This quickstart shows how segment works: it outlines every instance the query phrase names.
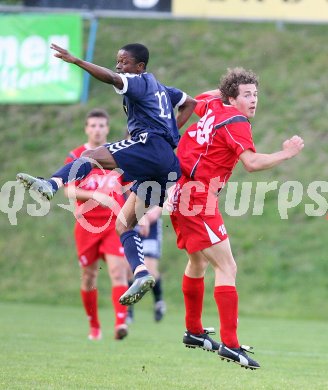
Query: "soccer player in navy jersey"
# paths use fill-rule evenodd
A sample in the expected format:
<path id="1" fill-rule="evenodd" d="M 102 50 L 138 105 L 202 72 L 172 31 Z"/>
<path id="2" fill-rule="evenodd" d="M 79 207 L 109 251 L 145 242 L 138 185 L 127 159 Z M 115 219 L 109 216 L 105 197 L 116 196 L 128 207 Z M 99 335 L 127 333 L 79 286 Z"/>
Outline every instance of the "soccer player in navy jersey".
<path id="1" fill-rule="evenodd" d="M 123 104 L 127 117 L 128 131 L 132 139 L 102 145 L 94 150 L 85 151 L 81 157 L 59 169 L 47 180 L 31 176 L 25 173 L 18 173 L 17 180 L 28 187 L 50 201 L 58 189 L 70 181 L 81 179 L 88 175 L 94 166 L 100 165 L 104 169 L 120 168 L 124 173 L 124 181 L 134 181 L 129 197 L 119 213 L 116 223 L 116 230 L 119 235 L 126 256 L 135 277 L 134 284 L 119 298 L 122 305 L 130 305 L 139 301 L 154 285 L 155 281 L 145 266 L 141 240 L 137 232 L 133 229 L 148 207 L 155 205 L 162 206 L 168 186 L 176 181 L 181 175 L 179 162 L 174 152 L 180 137 L 178 129 L 184 125 L 192 114 L 196 101 L 181 90 L 163 85 L 151 73 L 145 72 L 150 55 L 147 47 L 138 43 L 124 45 L 117 53 L 116 72 L 78 58 L 56 44 L 51 45 L 56 57 L 66 62 L 74 64 L 85 70 L 98 80 L 113 85 L 115 91 L 123 97 Z M 102 193 L 95 193 L 95 200 L 102 204 L 108 204 Z M 176 118 L 173 109 L 177 108 Z"/>

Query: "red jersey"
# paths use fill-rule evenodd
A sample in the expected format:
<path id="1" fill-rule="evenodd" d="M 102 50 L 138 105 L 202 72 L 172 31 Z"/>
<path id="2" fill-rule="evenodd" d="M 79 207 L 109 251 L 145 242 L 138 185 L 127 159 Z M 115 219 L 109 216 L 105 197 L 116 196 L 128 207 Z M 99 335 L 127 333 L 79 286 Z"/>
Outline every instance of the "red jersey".
<path id="1" fill-rule="evenodd" d="M 223 104 L 220 98 L 205 94 L 195 97 L 198 102 L 194 112 L 201 117 L 199 121 L 191 125 L 186 131 L 179 142 L 177 155 L 180 161 L 182 171 L 184 176 L 208 185 L 210 181 L 216 178 L 215 183 L 217 184 L 216 189 L 222 188 L 230 177 L 235 166 L 239 160 L 239 157 L 242 152 L 248 149 L 256 152 L 252 137 L 251 125 L 247 118 L 242 113 L 232 106 Z"/>
<path id="2" fill-rule="evenodd" d="M 122 180 L 122 176 L 116 170 L 106 170 L 98 168 L 93 168 L 92 170 L 83 180 L 74 182 L 75 185 L 84 190 L 91 191 L 97 190 L 112 196 L 121 207 L 126 202 L 122 190 L 123 181 Z M 116 215 L 113 215 L 113 211 L 109 208 L 98 205 L 91 210 L 82 213 L 86 219 L 99 219 L 99 218 L 108 220 L 110 218 L 116 219 Z M 80 157 L 83 152 L 87 149 L 86 145 L 82 145 L 77 148 L 69 152 L 69 153 L 65 160 L 65 164 L 71 162 L 75 159 Z M 78 207 L 85 203 L 84 201 L 78 200 L 77 205 Z M 81 208 L 79 208 L 79 213 L 81 213 Z"/>

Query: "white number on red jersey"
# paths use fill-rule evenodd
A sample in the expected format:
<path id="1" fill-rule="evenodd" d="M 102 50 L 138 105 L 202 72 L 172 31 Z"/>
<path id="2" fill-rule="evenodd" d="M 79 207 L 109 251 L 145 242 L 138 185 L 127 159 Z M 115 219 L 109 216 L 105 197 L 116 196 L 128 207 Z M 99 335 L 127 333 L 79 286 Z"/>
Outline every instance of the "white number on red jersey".
<path id="1" fill-rule="evenodd" d="M 225 227 L 223 223 L 218 229 L 223 236 L 227 234 L 226 228 Z"/>
<path id="2" fill-rule="evenodd" d="M 197 144 L 198 142 L 201 146 L 202 145 L 209 142 L 209 136 L 213 129 L 213 124 L 215 119 L 215 115 L 211 115 L 213 112 L 210 108 L 205 115 L 198 121 L 197 126 L 197 131 L 192 131 L 188 134 L 192 137 L 196 136 Z"/>

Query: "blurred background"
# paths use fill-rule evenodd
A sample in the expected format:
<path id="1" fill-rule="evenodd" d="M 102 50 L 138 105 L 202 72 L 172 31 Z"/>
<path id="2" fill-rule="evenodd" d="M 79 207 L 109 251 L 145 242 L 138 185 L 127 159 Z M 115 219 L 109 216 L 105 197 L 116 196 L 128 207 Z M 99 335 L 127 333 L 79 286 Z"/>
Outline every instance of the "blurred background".
<path id="1" fill-rule="evenodd" d="M 328 46 L 328 4 L 325 0 L 283 1 L 262 2 L 256 1 L 192 1 L 176 0 L 75 1 L 28 0 L 24 1 L 0 1 L 0 167 L 0 300 L 4 302 L 37 303 L 80 306 L 79 286 L 80 282 L 73 238 L 74 219 L 72 214 L 57 205 L 69 203 L 60 192 L 45 217 L 30 217 L 27 205 L 41 206 L 26 194 L 18 211 L 13 211 L 20 201 L 16 199 L 13 184 L 17 171 L 47 177 L 62 164 L 67 152 L 84 141 L 84 120 L 87 112 L 96 107 L 107 109 L 111 116 L 111 142 L 123 138 L 126 123 L 121 100 L 111 87 L 88 77 L 80 70 L 55 60 L 49 48 L 51 42 L 63 42 L 72 53 L 114 70 L 117 50 L 127 43 L 138 42 L 145 44 L 151 50 L 148 68 L 162 83 L 175 86 L 194 96 L 205 90 L 216 88 L 220 78 L 228 67 L 242 66 L 260 75 L 259 102 L 256 116 L 252 122 L 255 143 L 259 152 L 273 152 L 279 150 L 283 141 L 296 133 L 305 139 L 305 149 L 301 155 L 270 171 L 248 174 L 239 165 L 230 181 L 238 183 L 238 192 L 233 207 L 238 211 L 242 182 L 252 183 L 249 207 L 238 216 L 225 212 L 229 204 L 225 190 L 220 198 L 221 208 L 239 269 L 238 282 L 241 315 L 328 320 L 328 242 L 327 238 L 328 108 Z M 168 216 L 164 216 L 164 241 L 161 268 L 169 311 L 182 310 L 181 280 L 187 256 L 176 248 L 175 239 Z M 263 215 L 253 215 L 256 183 L 278 181 L 277 188 L 266 195 Z M 108 278 L 104 266 L 100 273 L 100 305 L 108 300 Z M 291 204 L 284 219 L 279 211 L 278 198 L 287 187 L 286 200 Z M 212 301 L 213 273 L 209 271 L 206 278 L 207 290 L 206 301 Z M 286 181 L 301 184 L 285 186 Z M 309 192 L 310 184 L 316 191 Z"/>

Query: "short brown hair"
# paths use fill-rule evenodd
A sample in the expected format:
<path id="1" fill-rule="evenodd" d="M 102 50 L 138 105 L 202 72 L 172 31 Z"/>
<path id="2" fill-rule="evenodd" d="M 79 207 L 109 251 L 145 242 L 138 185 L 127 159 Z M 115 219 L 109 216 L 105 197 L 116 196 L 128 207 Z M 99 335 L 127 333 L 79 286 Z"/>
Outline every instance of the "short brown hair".
<path id="1" fill-rule="evenodd" d="M 108 123 L 109 123 L 109 119 L 110 119 L 109 115 L 106 110 L 101 109 L 97 108 L 92 110 L 86 115 L 86 124 L 88 120 L 88 119 L 94 117 L 102 118 L 106 118 Z"/>
<path id="2" fill-rule="evenodd" d="M 219 88 L 221 92 L 221 97 L 224 104 L 229 104 L 229 97 L 236 98 L 239 94 L 239 85 L 250 84 L 255 84 L 257 88 L 259 83 L 258 76 L 251 70 L 246 70 L 241 67 L 237 67 L 232 69 L 228 68 L 226 74 L 222 76 L 220 81 Z"/>

